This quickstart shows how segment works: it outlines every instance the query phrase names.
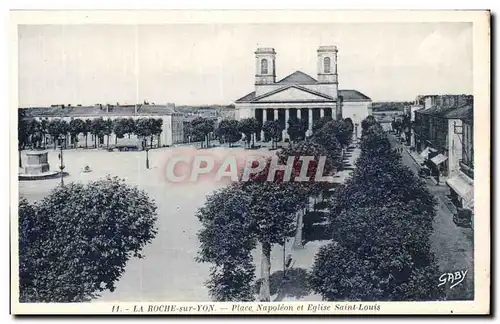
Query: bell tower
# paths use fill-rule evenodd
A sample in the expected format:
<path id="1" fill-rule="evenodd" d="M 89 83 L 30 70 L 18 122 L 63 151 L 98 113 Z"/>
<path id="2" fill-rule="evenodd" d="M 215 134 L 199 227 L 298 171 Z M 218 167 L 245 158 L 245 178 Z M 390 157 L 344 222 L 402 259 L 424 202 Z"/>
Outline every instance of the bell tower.
<path id="1" fill-rule="evenodd" d="M 276 63 L 275 65 L 276 57 L 276 53 L 274 48 L 258 48 L 255 52 L 256 63 L 255 84 L 258 85 L 268 84 L 272 84 L 276 82 Z"/>
<path id="2" fill-rule="evenodd" d="M 318 72 L 317 79 L 318 83 L 334 84 L 338 85 L 337 62 L 337 53 L 338 51 L 336 46 L 320 46 L 317 51 L 318 57 L 318 66 L 317 70 Z"/>

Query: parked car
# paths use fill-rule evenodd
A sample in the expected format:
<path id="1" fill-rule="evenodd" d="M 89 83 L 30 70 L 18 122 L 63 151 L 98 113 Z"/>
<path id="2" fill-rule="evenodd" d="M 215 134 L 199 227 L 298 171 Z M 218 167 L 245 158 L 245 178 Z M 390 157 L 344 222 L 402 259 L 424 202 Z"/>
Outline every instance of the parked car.
<path id="1" fill-rule="evenodd" d="M 113 147 L 121 151 L 135 151 L 140 150 L 143 148 L 142 141 L 136 139 L 132 139 L 124 138 L 122 139 L 118 139 L 117 144 Z"/>

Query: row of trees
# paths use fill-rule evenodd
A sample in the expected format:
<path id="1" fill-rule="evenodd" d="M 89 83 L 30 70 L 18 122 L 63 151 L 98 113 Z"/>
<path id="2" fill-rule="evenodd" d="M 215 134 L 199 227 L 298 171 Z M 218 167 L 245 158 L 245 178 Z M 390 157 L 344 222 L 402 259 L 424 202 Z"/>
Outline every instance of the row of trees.
<path id="1" fill-rule="evenodd" d="M 222 120 L 217 127 L 214 119 L 199 117 L 190 122 L 185 131 L 190 135 L 193 141 L 201 141 L 201 146 L 206 140 L 206 145 L 209 146 L 210 133 L 214 133 L 215 137 L 222 143 L 232 144 L 241 140 L 244 135 L 246 145 L 250 148 L 251 142 L 254 146 L 257 135 L 263 130 L 264 136 L 264 141 L 272 141 L 272 148 L 274 149 L 277 143 L 281 138 L 284 129 L 279 121 L 275 120 L 268 120 L 262 125 L 256 118 L 247 118 L 239 121 L 233 120 Z M 327 123 L 330 128 L 322 132 L 332 132 L 336 134 L 339 142 L 343 147 L 347 146 L 351 139 L 354 126 L 350 118 L 340 121 L 334 121 L 331 117 L 327 116 L 319 119 L 312 126 L 313 135 L 320 132 Z M 288 125 L 288 132 L 290 143 L 296 143 L 306 139 L 307 125 L 307 121 L 304 119 L 291 118 L 287 121 Z"/>
<path id="2" fill-rule="evenodd" d="M 323 299 L 328 301 L 345 300 L 381 301 L 402 300 L 439 300 L 444 292 L 436 285 L 439 275 L 434 256 L 430 248 L 430 238 L 436 202 L 423 183 L 414 173 L 402 164 L 400 155 L 392 150 L 387 136 L 373 117 L 369 117 L 362 122 L 361 154 L 356 163 L 356 169 L 346 183 L 338 189 L 329 202 L 329 213 L 332 242 L 321 248 L 316 256 L 310 279 L 310 284 L 314 291 L 322 295 Z"/>
<path id="3" fill-rule="evenodd" d="M 155 202 L 143 191 L 125 184 L 123 180 L 108 177 L 88 184 L 74 183 L 64 186 L 59 186 L 39 202 L 31 203 L 21 197 L 19 204 L 19 282 L 20 302 L 84 302 L 96 297 L 104 290 L 114 290 L 114 284 L 123 273 L 128 260 L 133 257 L 142 258 L 141 249 L 156 237 L 157 208 Z"/>
<path id="4" fill-rule="evenodd" d="M 288 147 L 278 152 L 280 163 L 292 163 L 291 181 L 284 181 L 284 171 L 277 171 L 274 181 L 267 181 L 272 159 L 267 160 L 263 170 L 246 181 L 235 182 L 209 196 L 204 206 L 198 210 L 197 216 L 202 224 L 202 229 L 198 235 L 201 244 L 198 261 L 211 263 L 212 267 L 207 286 L 213 299 L 217 301 L 254 301 L 252 285 L 255 278 L 255 267 L 251 253 L 253 249 L 260 247 L 261 255 L 261 268 L 259 300 L 270 301 L 270 285 L 271 249 L 273 245 L 284 245 L 286 240 L 295 237 L 295 245 L 302 245 L 302 229 L 303 215 L 310 206 L 311 197 L 315 197 L 330 186 L 327 182 L 314 181 L 321 157 L 326 157 L 324 173 L 333 174 L 342 161 L 340 140 L 346 135 L 334 131 L 341 129 L 351 130 L 349 121 L 328 121 L 318 130 L 316 135 Z M 302 182 L 296 181 L 303 166 L 299 156 L 312 156 L 313 160 L 309 164 L 307 175 L 310 180 Z M 340 123 L 347 124 L 339 127 Z"/>
<path id="5" fill-rule="evenodd" d="M 129 118 L 120 118 L 112 120 L 100 118 L 83 120 L 78 118 L 72 119 L 69 123 L 61 119 L 54 119 L 50 120 L 46 119 L 39 120 L 35 119 L 26 119 L 22 110 L 19 110 L 19 118 L 18 129 L 20 150 L 29 147 L 33 149 L 47 146 L 47 137 L 51 138 L 54 144 L 55 149 L 57 145 L 57 139 L 61 136 L 65 137 L 69 135 L 73 143 L 77 143 L 79 134 L 85 135 L 85 147 L 87 147 L 88 134 L 94 135 L 94 147 L 98 147 L 98 141 L 103 141 L 104 137 L 108 135 L 107 147 L 109 147 L 109 136 L 113 133 L 116 135 L 115 142 L 126 135 L 130 136 L 134 134 L 141 138 L 145 139 L 149 138 L 151 147 L 152 147 L 153 137 L 158 135 L 158 147 L 160 144 L 160 137 L 162 130 L 163 120 L 160 118 L 141 118 L 137 119 Z"/>
<path id="6" fill-rule="evenodd" d="M 254 118 L 249 118 L 238 121 L 234 120 L 223 120 L 217 125 L 214 119 L 199 117 L 187 124 L 184 130 L 187 135 L 191 137 L 191 141 L 200 141 L 202 149 L 204 145 L 209 148 L 211 136 L 212 133 L 221 143 L 228 143 L 229 146 L 241 140 L 244 134 L 247 146 L 250 146 L 250 142 L 255 142 L 255 135 L 260 132 L 261 126 L 259 122 Z"/>

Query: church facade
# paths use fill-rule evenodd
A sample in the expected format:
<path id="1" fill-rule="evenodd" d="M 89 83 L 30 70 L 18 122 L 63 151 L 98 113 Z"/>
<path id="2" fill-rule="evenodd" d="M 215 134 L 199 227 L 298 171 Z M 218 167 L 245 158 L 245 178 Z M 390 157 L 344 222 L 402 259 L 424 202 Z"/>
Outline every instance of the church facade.
<path id="1" fill-rule="evenodd" d="M 329 116 L 336 120 L 349 117 L 355 125 L 356 135 L 360 136 L 361 129 L 360 124 L 362 120 L 371 114 L 371 99 L 356 90 L 338 90 L 337 55 L 337 46 L 320 46 L 317 51 L 317 75 L 316 79 L 300 71 L 295 72 L 276 82 L 276 53 L 274 48 L 258 48 L 255 52 L 255 90 L 235 101 L 236 119 L 240 120 L 253 117 L 263 124 L 269 120 L 277 120 L 283 128 L 283 138 L 287 138 L 288 119 L 305 119 L 308 129 L 308 135 L 312 134 L 312 127 L 315 121 L 324 116 Z"/>

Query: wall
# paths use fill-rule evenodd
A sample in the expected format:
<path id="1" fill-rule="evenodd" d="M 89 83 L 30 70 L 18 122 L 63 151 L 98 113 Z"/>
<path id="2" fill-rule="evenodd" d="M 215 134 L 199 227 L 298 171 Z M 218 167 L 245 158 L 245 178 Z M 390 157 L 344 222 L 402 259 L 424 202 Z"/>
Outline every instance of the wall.
<path id="1" fill-rule="evenodd" d="M 241 120 L 241 119 L 254 117 L 253 109 L 252 109 L 250 104 L 235 104 L 235 111 L 236 109 L 235 116 L 236 120 Z"/>
<path id="2" fill-rule="evenodd" d="M 303 85 L 299 85 L 305 88 L 313 90 L 330 96 L 334 98 L 338 98 L 338 83 L 330 83 L 326 84 L 319 84 Z"/>
<path id="3" fill-rule="evenodd" d="M 448 159 L 449 175 L 455 175 L 459 170 L 459 161 L 462 156 L 462 148 L 461 135 L 455 134 L 454 127 L 455 123 L 458 132 L 460 132 L 462 128 L 462 121 L 458 119 L 448 119 L 448 136 L 449 140 L 448 155 Z"/>
<path id="4" fill-rule="evenodd" d="M 345 119 L 350 117 L 354 124 L 358 124 L 356 137 L 359 138 L 361 137 L 361 122 L 368 116 L 372 114 L 371 109 L 371 102 L 354 102 L 344 101 L 342 108 L 342 117 Z"/>

